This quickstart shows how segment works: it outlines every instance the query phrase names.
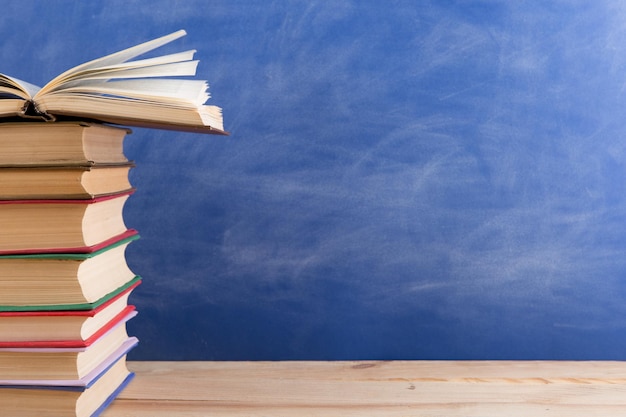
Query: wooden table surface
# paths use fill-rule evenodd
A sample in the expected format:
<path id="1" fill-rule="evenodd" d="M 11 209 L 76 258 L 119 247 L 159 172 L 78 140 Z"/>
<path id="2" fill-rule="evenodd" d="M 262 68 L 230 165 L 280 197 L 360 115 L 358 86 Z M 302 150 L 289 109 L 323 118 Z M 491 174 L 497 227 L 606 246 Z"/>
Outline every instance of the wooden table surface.
<path id="1" fill-rule="evenodd" d="M 480 361 L 360 361 L 356 362 L 129 362 L 129 368 L 136 372 L 136 378 L 102 416 L 107 417 L 130 417 L 283 416 L 288 417 L 325 416 L 343 417 L 360 416 L 499 417 L 532 416 L 601 416 L 605 417 L 626 416 L 626 362 Z"/>

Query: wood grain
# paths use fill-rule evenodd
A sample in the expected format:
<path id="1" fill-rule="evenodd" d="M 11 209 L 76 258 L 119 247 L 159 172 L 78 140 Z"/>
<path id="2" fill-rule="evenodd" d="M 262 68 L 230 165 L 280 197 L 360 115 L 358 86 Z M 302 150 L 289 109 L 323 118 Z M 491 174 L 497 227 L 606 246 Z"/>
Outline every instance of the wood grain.
<path id="1" fill-rule="evenodd" d="M 626 363 L 619 362 L 479 361 L 366 361 L 362 362 L 130 362 L 129 366 L 138 376 L 102 417 L 217 416 L 478 416 L 626 416 Z"/>

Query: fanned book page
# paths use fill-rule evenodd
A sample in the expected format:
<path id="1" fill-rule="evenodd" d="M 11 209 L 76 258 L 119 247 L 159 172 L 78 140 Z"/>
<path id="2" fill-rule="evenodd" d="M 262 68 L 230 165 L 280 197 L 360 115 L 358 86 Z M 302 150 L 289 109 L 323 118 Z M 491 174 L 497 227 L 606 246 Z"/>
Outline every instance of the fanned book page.
<path id="1" fill-rule="evenodd" d="M 176 32 L 88 62 L 70 69 L 56 77 L 41 88 L 11 76 L 0 74 L 0 118 L 12 119 L 16 117 L 41 118 L 50 121 L 66 118 L 79 118 L 123 125 L 220 134 L 228 134 L 224 131 L 222 112 L 218 106 L 205 104 L 209 97 L 207 81 L 181 78 L 196 76 L 198 61 L 193 59 L 196 51 L 192 50 L 145 59 L 132 60 L 137 57 L 186 35 L 184 29 Z"/>

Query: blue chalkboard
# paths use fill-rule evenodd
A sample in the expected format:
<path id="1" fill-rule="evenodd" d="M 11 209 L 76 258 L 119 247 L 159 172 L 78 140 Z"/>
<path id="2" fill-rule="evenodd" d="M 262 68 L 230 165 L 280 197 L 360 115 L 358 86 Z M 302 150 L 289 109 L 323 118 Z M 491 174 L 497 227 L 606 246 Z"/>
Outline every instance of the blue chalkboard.
<path id="1" fill-rule="evenodd" d="M 182 28 L 190 33 L 175 46 L 198 49 L 199 77 L 211 82 L 212 104 L 223 106 L 228 138 L 135 128 L 125 152 L 137 165 L 130 178 L 139 191 L 128 201 L 124 217 L 143 237 L 129 248 L 128 263 L 145 281 L 131 296 L 140 313 L 128 326 L 141 341 L 131 359 L 208 360 L 306 359 L 626 359 L 626 7 L 614 1 L 345 1 L 175 0 L 83 2 L 79 1 L 3 1 L 0 23 L 0 71 L 41 85 L 70 66 Z"/>

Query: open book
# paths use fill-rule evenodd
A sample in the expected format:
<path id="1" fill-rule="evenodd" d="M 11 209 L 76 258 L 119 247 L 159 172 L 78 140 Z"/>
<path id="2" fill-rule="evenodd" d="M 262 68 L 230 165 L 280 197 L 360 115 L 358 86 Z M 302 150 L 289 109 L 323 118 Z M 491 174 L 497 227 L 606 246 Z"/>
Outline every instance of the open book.
<path id="1" fill-rule="evenodd" d="M 173 33 L 74 67 L 56 77 L 41 88 L 13 77 L 0 74 L 0 122 L 18 117 L 36 118 L 51 121 L 65 118 L 97 121 L 122 125 L 221 134 L 227 134 L 223 129 L 222 113 L 219 107 L 205 104 L 209 97 L 207 81 L 181 78 L 195 76 L 198 61 L 193 59 L 195 50 L 137 60 L 133 59 L 181 37 L 187 34 L 183 29 Z"/>

